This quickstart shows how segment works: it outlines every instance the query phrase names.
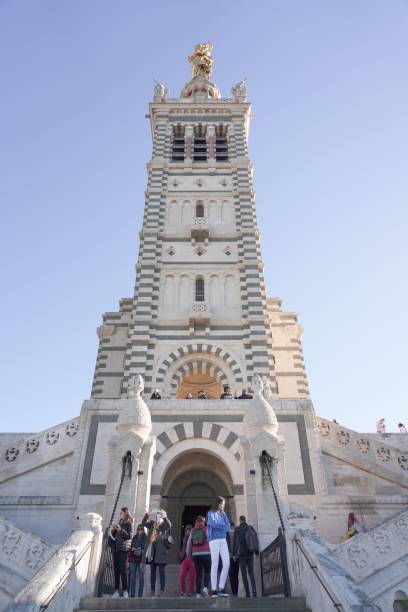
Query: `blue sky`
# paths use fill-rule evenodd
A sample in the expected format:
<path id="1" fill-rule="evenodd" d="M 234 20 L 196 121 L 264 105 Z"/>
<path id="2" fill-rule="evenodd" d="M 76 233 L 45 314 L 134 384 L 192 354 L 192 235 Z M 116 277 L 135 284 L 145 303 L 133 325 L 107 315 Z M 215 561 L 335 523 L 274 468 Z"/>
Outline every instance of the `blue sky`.
<path id="1" fill-rule="evenodd" d="M 146 180 L 146 166 L 152 149 L 146 116 L 155 77 L 163 81 L 176 96 L 191 75 L 186 58 L 196 42 L 211 40 L 214 44 L 214 80 L 227 98 L 232 84 L 248 76 L 248 91 L 255 115 L 250 134 L 250 155 L 255 165 L 255 189 L 268 295 L 282 297 L 286 310 L 297 311 L 304 330 L 304 353 L 311 391 L 317 413 L 360 431 L 373 431 L 377 418 L 384 416 L 391 431 L 399 420 L 407 421 L 407 327 L 408 63 L 408 2 L 395 0 L 271 1 L 208 0 L 200 4 L 178 0 L 149 3 L 125 0 L 0 0 L 1 112 L 0 116 L 1 288 L 1 430 L 35 432 L 77 415 L 83 400 L 89 398 L 97 347 L 96 331 L 102 312 L 116 309 L 119 298 L 132 295 Z"/>

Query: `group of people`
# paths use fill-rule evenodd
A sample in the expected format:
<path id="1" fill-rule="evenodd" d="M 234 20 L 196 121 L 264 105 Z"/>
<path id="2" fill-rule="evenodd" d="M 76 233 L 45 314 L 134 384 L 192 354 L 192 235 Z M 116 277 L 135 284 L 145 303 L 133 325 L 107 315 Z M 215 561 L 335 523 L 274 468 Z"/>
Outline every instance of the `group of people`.
<path id="1" fill-rule="evenodd" d="M 376 428 L 377 433 L 386 433 L 386 423 L 384 418 L 382 418 L 377 421 Z M 397 425 L 399 434 L 400 433 L 407 433 L 407 430 L 405 426 L 401 421 Z"/>
<path id="2" fill-rule="evenodd" d="M 259 553 L 258 537 L 254 528 L 248 525 L 244 516 L 240 516 L 240 524 L 235 528 L 231 545 L 230 533 L 233 527 L 225 512 L 225 498 L 217 497 L 212 508 L 205 517 L 200 515 L 196 518 L 194 525 L 186 525 L 180 555 L 180 574 L 181 596 L 212 597 L 229 597 L 225 587 L 229 575 L 232 595 L 238 595 L 238 574 L 240 568 L 246 597 L 251 596 L 248 580 L 249 576 L 253 598 L 257 596 L 254 569 L 254 555 Z M 112 550 L 115 582 L 113 597 L 120 597 L 120 585 L 124 598 L 144 595 L 144 572 L 147 563 L 150 567 L 150 582 L 151 596 L 155 597 L 157 576 L 159 576 L 160 595 L 164 594 L 166 583 L 165 569 L 169 550 L 174 543 L 170 533 L 171 523 L 164 510 L 157 511 L 152 518 L 147 509 L 142 521 L 137 526 L 133 535 L 133 520 L 127 508 L 122 508 L 119 522 L 112 525 L 110 530 L 109 541 Z"/>
<path id="3" fill-rule="evenodd" d="M 155 595 L 157 571 L 159 575 L 161 594 L 165 589 L 165 568 L 167 561 L 168 550 L 172 547 L 173 541 L 170 534 L 171 524 L 164 509 L 156 512 L 154 518 L 150 518 L 148 508 L 141 522 L 137 526 L 132 538 L 132 531 L 133 519 L 127 507 L 121 509 L 119 523 L 111 525 L 109 543 L 112 551 L 115 582 L 114 598 L 120 595 L 119 590 L 121 585 L 124 599 L 129 597 L 128 583 L 130 582 L 130 596 L 135 598 L 137 582 L 138 584 L 138 597 L 142 597 L 144 589 L 144 573 L 146 564 L 150 565 L 151 596 Z"/>
<path id="4" fill-rule="evenodd" d="M 250 389 L 243 389 L 239 396 L 236 392 L 234 396 L 232 396 L 230 385 L 226 385 L 223 387 L 223 391 L 220 396 L 220 399 L 253 399 L 253 394 Z M 155 389 L 151 395 L 150 400 L 158 400 L 163 399 L 159 389 Z M 205 400 L 209 399 L 207 395 L 203 389 L 200 389 L 197 394 L 197 399 L 201 400 Z M 191 400 L 195 398 L 192 393 L 188 392 L 185 399 Z"/>

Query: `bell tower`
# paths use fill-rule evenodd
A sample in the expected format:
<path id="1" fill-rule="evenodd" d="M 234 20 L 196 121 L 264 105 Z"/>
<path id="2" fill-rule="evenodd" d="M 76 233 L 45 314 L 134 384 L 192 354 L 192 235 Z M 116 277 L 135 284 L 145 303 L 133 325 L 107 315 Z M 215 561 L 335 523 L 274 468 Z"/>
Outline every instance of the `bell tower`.
<path id="1" fill-rule="evenodd" d="M 250 386 L 255 372 L 263 377 L 274 397 L 279 393 L 273 349 L 273 332 L 270 314 L 280 312 L 276 302 L 270 304 L 266 297 L 252 178 L 253 167 L 248 155 L 248 140 L 251 117 L 251 106 L 246 97 L 246 82 L 242 81 L 232 87 L 232 98 L 222 98 L 219 88 L 212 80 L 212 44 L 197 44 L 188 58 L 192 68 L 192 78 L 183 88 L 179 97 L 171 98 L 168 87 L 156 81 L 153 101 L 148 107 L 152 138 L 152 156 L 147 166 L 148 176 L 133 299 L 122 300 L 120 313 L 105 313 L 103 324 L 98 331 L 101 342 L 94 382 L 92 397 L 125 397 L 129 378 L 138 373 L 144 377 L 147 394 L 158 387 L 163 397 L 184 397 L 190 392 L 195 399 L 202 388 L 210 399 L 218 397 L 223 385 L 229 384 L 233 393 Z M 292 376 L 302 375 L 298 369 Z"/>

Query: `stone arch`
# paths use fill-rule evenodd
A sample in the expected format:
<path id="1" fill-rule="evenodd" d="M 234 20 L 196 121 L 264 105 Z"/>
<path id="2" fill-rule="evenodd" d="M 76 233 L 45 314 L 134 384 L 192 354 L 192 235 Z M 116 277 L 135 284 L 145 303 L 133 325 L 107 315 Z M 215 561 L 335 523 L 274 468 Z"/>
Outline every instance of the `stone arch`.
<path id="1" fill-rule="evenodd" d="M 153 505 L 165 508 L 173 524 L 172 533 L 176 545 L 169 555 L 169 562 L 175 562 L 180 549 L 184 527 L 187 523 L 192 524 L 198 514 L 205 514 L 210 508 L 216 496 L 221 495 L 226 498 L 226 510 L 232 521 L 236 521 L 237 508 L 236 501 L 236 496 L 243 497 L 243 487 L 235 484 L 237 479 L 242 483 L 242 471 L 238 471 L 238 476 L 234 477 L 231 467 L 231 462 L 238 463 L 231 453 L 222 451 L 222 446 L 212 440 L 194 439 L 194 446 L 191 440 L 184 439 L 171 446 L 153 466 L 151 492 Z M 190 515 L 188 520 L 185 514 Z"/>
<path id="2" fill-rule="evenodd" d="M 174 350 L 163 360 L 157 371 L 156 380 L 157 385 L 163 385 L 165 378 L 170 385 L 171 375 L 177 369 L 178 363 L 183 364 L 187 361 L 194 360 L 194 358 L 202 360 L 206 358 L 214 364 L 218 364 L 229 380 L 230 384 L 239 383 L 243 383 L 243 373 L 237 359 L 228 352 L 222 348 L 212 344 L 202 343 L 198 344 L 190 344 Z"/>
<path id="3" fill-rule="evenodd" d="M 221 368 L 210 360 L 200 358 L 198 354 L 196 359 L 189 360 L 182 364 L 173 372 L 170 383 L 172 392 L 177 393 L 181 382 L 187 377 L 199 375 L 204 375 L 220 384 L 218 389 L 213 389 L 212 393 L 207 397 L 210 399 L 218 399 L 221 386 L 227 384 L 231 384 L 231 383 L 227 376 Z M 180 398 L 184 398 L 184 395 L 180 395 Z M 203 385 L 198 384 L 199 387 Z"/>
<path id="4" fill-rule="evenodd" d="M 152 471 L 152 486 L 161 486 L 166 474 L 174 462 L 183 454 L 194 451 L 195 452 L 202 451 L 217 458 L 226 468 L 231 476 L 231 486 L 237 488 L 242 486 L 241 453 L 240 440 L 236 433 L 218 424 L 203 421 L 197 422 L 191 422 L 179 423 L 156 436 L 156 453 L 154 459 Z M 194 439 L 194 446 L 192 449 L 192 439 Z"/>

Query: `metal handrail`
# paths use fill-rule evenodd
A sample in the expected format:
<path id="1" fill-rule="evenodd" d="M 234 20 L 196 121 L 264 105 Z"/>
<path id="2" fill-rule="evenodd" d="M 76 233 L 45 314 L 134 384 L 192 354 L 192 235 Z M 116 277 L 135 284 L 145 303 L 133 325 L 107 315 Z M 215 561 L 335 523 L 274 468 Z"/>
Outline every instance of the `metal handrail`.
<path id="1" fill-rule="evenodd" d="M 40 605 L 40 610 L 46 610 L 52 602 L 68 581 L 69 577 L 71 573 L 77 566 L 94 542 L 95 540 L 95 535 L 88 542 L 82 551 L 79 556 L 74 556 L 73 562 L 65 573 L 61 578 L 55 589 L 45 601 L 45 602 Z"/>
<path id="2" fill-rule="evenodd" d="M 335 609 L 345 612 L 345 609 L 341 603 L 336 602 L 336 601 L 320 575 L 317 566 L 310 560 L 303 547 L 299 539 L 296 535 L 294 539 L 296 544 L 302 553 L 308 564 L 325 591 L 329 597 Z"/>

